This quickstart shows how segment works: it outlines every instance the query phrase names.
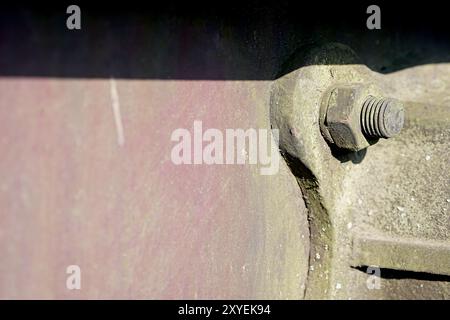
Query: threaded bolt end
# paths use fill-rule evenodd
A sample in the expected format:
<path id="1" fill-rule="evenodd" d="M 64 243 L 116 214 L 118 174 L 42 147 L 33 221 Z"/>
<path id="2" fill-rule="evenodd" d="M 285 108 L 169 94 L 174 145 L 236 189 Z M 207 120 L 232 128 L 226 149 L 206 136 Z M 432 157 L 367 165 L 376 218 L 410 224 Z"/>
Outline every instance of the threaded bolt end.
<path id="1" fill-rule="evenodd" d="M 364 101 L 361 113 L 361 125 L 363 133 L 366 137 L 373 138 L 389 138 L 398 134 L 402 129 L 404 122 L 404 109 L 402 103 L 397 100 L 389 98 L 377 98 L 370 96 Z"/>

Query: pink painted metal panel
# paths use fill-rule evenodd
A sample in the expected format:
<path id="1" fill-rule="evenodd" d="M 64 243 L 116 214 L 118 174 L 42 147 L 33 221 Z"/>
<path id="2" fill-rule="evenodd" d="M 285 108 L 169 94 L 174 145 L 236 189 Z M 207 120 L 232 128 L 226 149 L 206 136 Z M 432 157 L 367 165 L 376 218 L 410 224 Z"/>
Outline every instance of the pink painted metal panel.
<path id="1" fill-rule="evenodd" d="M 269 81 L 190 81 L 53 79 L 49 78 L 0 78 L 0 87 L 0 228 L 0 298 L 302 298 L 308 261 L 308 233 L 306 213 L 298 186 L 281 158 L 279 174 L 262 177 L 254 165 L 174 165 L 169 157 L 175 143 L 170 141 L 171 133 L 179 127 L 192 131 L 193 120 L 201 120 L 205 128 L 268 128 Z M 79 265 L 82 272 L 82 290 L 66 290 L 66 266 Z M 119 133 L 117 120 L 123 128 L 123 144 Z"/>

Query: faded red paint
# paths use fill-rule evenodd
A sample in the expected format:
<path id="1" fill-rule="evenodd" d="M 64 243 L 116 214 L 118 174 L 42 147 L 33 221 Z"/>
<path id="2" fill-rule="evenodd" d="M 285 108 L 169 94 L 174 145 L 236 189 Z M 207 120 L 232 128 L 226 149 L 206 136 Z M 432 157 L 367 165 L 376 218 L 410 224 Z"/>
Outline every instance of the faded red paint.
<path id="1" fill-rule="evenodd" d="M 110 80 L 72 80 L 27 78 L 2 78 L 0 82 L 0 146 L 2 153 L 0 160 L 0 298 L 227 298 L 302 297 L 305 269 L 291 265 L 294 259 L 307 260 L 307 242 L 300 243 L 296 237 L 307 232 L 305 212 L 296 182 L 283 163 L 277 176 L 260 176 L 253 165 L 174 165 L 170 159 L 170 152 L 175 143 L 170 141 L 171 132 L 179 127 L 192 130 L 193 120 L 202 120 L 204 129 L 249 128 L 267 127 L 269 82 L 116 80 L 125 139 L 124 146 L 118 146 L 110 90 Z M 82 272 L 82 291 L 70 291 L 65 288 L 66 267 L 72 264 L 80 265 Z M 291 278 L 297 274 L 293 289 L 282 282 Z M 272 230 L 271 222 L 282 223 Z M 284 251 L 297 246 L 298 250 Z"/>

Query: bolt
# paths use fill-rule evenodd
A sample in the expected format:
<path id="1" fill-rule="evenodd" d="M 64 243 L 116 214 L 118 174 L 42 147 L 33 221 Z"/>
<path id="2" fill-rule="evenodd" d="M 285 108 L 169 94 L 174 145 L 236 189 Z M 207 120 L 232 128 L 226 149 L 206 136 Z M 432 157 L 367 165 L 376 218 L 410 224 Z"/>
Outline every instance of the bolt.
<path id="1" fill-rule="evenodd" d="M 362 84 L 353 84 L 349 85 L 341 85 L 330 89 L 323 98 L 321 106 L 320 117 L 320 126 L 322 133 L 326 140 L 340 148 L 356 151 L 362 150 L 375 143 L 380 138 L 389 138 L 399 133 L 403 126 L 404 120 L 404 111 L 402 103 L 394 99 L 375 96 L 374 92 L 380 92 L 374 86 Z"/>
<path id="2" fill-rule="evenodd" d="M 364 135 L 370 138 L 389 138 L 394 136 L 400 132 L 403 126 L 404 120 L 404 112 L 403 105 L 397 100 L 389 98 L 377 98 L 370 96 L 364 101 L 361 112 L 361 126 Z"/>

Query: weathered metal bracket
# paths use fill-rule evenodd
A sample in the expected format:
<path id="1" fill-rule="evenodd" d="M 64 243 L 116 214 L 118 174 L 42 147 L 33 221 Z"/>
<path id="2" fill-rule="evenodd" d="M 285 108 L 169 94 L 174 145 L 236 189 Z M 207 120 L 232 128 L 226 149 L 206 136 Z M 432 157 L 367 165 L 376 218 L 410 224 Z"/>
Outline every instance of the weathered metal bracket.
<path id="1" fill-rule="evenodd" d="M 450 276 L 450 246 L 448 242 L 396 237 L 378 236 L 371 234 L 353 234 L 353 255 L 351 264 L 356 267 L 363 266 L 377 266 L 381 268 L 419 272 L 423 272 Z"/>
<path id="2" fill-rule="evenodd" d="M 407 120 L 406 132 L 393 139 L 357 152 L 339 150 L 327 142 L 319 128 L 323 120 L 323 98 L 334 86 L 352 84 L 370 86 L 371 92 L 405 101 L 411 101 L 402 92 L 408 89 L 407 79 L 400 74 L 384 75 L 372 71 L 360 62 L 354 52 L 346 46 L 338 44 L 328 44 L 309 51 L 300 58 L 302 67 L 278 79 L 273 83 L 271 99 L 271 124 L 280 131 L 280 150 L 297 179 L 309 211 L 311 246 L 306 298 L 348 298 L 357 291 L 357 297 L 379 297 L 381 293 L 367 292 L 363 273 L 351 266 L 374 265 L 385 268 L 446 275 L 450 273 L 449 255 L 450 221 L 444 211 L 446 203 L 441 203 L 428 212 L 430 219 L 419 216 L 422 206 L 427 205 L 427 198 L 417 194 L 417 209 L 412 208 L 406 222 L 402 220 L 406 214 L 402 202 L 413 193 L 412 188 L 421 188 L 424 178 L 429 172 L 420 170 L 419 159 L 406 159 L 403 150 L 416 149 L 411 158 L 415 157 L 423 148 L 423 143 L 429 143 L 427 149 L 433 149 L 437 139 L 449 149 L 450 120 L 442 127 L 442 119 L 436 119 L 437 127 L 416 127 L 417 106 L 426 107 L 417 93 L 419 103 L 405 111 L 412 113 Z M 417 286 L 415 281 L 404 282 L 392 280 L 395 292 L 382 291 L 381 296 L 391 295 L 398 298 L 396 286 Z M 439 283 L 434 290 L 439 290 L 439 295 L 450 296 L 450 283 Z M 436 172 L 436 187 L 444 188 L 449 193 L 447 180 Z M 439 75 L 446 78 L 442 82 L 450 88 L 450 74 L 444 70 Z M 409 137 L 422 134 L 418 144 Z M 413 171 L 403 172 L 402 167 L 417 168 Z M 402 176 L 407 177 L 399 182 L 395 178 Z M 430 135 L 437 132 L 441 135 L 437 138 Z M 424 77 L 432 73 L 424 69 Z M 414 225 L 422 226 L 418 232 Z M 440 223 L 433 223 L 434 218 Z"/>

